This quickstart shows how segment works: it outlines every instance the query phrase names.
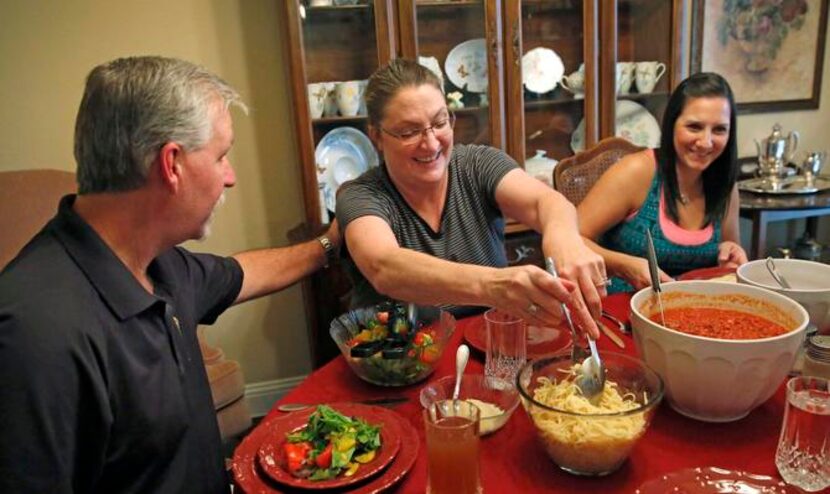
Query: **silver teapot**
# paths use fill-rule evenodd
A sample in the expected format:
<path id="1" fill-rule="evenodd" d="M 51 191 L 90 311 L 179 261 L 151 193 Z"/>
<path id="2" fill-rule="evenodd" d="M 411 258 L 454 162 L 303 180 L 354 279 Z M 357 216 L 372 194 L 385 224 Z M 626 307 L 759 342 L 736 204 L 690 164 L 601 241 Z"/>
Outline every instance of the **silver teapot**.
<path id="1" fill-rule="evenodd" d="M 797 131 L 792 131 L 785 137 L 780 126 L 777 122 L 773 127 L 772 133 L 761 141 L 755 140 L 758 156 L 759 171 L 761 176 L 786 176 L 788 172 L 786 165 L 791 159 L 798 146 L 799 139 L 799 135 Z"/>

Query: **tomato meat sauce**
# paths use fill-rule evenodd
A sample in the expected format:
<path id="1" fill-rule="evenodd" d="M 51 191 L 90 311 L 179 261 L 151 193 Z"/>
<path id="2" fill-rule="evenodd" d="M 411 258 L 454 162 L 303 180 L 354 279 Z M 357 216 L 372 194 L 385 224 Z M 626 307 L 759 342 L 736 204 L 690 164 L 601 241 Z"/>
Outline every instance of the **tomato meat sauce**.
<path id="1" fill-rule="evenodd" d="M 783 334 L 789 331 L 786 327 L 763 317 L 736 310 L 707 307 L 678 307 L 664 310 L 665 326 L 689 334 L 700 336 L 723 339 L 753 339 L 766 338 Z M 661 317 L 659 312 L 651 315 L 650 319 L 657 323 L 661 323 Z"/>

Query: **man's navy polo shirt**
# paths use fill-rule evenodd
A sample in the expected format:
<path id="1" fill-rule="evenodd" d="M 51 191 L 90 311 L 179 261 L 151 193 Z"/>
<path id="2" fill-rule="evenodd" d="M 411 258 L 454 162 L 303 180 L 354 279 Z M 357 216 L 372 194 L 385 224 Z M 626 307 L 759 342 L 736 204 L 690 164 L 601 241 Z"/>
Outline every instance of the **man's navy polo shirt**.
<path id="1" fill-rule="evenodd" d="M 242 285 L 242 269 L 234 259 L 192 253 L 176 247 L 155 258 L 148 270 L 156 291 L 150 295 L 89 225 L 72 210 L 74 195 L 63 198 L 57 214 L 0 275 L 0 492 L 77 492 L 138 493 L 187 492 L 200 493 L 227 492 L 228 488 L 214 408 L 196 334 L 197 324 L 210 324 L 236 299 Z"/>

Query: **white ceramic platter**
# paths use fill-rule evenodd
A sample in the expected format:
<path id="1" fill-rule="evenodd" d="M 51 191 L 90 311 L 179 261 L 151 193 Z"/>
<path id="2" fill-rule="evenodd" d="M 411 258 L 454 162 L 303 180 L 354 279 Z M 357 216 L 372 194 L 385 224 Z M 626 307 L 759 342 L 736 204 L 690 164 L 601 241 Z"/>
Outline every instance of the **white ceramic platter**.
<path id="1" fill-rule="evenodd" d="M 334 212 L 336 204 L 335 195 L 338 187 L 346 181 L 356 178 L 370 168 L 379 166 L 379 158 L 369 138 L 360 130 L 347 126 L 334 129 L 326 134 L 317 145 L 315 152 L 315 160 L 317 172 L 317 180 L 324 198 L 325 206 L 328 210 Z"/>
<path id="2" fill-rule="evenodd" d="M 484 37 L 463 42 L 456 46 L 449 52 L 445 61 L 445 72 L 450 81 L 459 88 L 473 93 L 486 93 L 488 88 L 488 70 L 486 46 Z"/>
<path id="3" fill-rule="evenodd" d="M 564 65 L 560 57 L 551 49 L 543 47 L 537 47 L 524 54 L 522 58 L 522 76 L 525 87 L 532 92 L 540 94 L 546 93 L 553 90 L 561 80 L 564 74 Z"/>
<path id="4" fill-rule="evenodd" d="M 627 100 L 619 100 L 616 104 L 616 135 L 625 139 L 639 146 L 654 148 L 659 148 L 661 134 L 660 125 L 654 116 L 643 106 L 633 101 Z M 578 125 L 571 138 L 571 148 L 575 153 L 584 150 L 585 123 L 583 119 Z"/>

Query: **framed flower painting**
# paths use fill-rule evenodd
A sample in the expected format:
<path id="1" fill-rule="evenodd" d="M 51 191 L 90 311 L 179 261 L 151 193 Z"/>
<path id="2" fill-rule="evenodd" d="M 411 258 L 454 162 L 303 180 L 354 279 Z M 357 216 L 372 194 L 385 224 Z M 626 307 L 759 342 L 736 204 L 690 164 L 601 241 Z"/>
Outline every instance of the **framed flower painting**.
<path id="1" fill-rule="evenodd" d="M 735 95 L 739 113 L 749 113 L 818 108 L 820 95 L 827 21 L 828 0 L 693 0 L 692 70 L 718 72 L 728 80 Z"/>

